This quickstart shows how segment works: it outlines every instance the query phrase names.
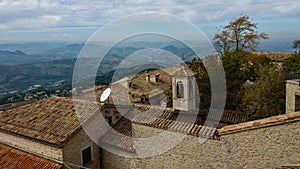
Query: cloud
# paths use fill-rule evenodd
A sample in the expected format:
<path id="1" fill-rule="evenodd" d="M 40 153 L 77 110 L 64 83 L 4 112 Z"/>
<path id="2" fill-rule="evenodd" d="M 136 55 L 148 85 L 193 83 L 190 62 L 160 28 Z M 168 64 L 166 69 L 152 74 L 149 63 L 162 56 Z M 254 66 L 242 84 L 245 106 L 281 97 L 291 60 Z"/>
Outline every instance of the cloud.
<path id="1" fill-rule="evenodd" d="M 291 15 L 299 13 L 300 2 L 298 1 L 294 1 L 294 3 L 292 4 L 288 3 L 284 3 L 280 2 L 281 3 L 276 3 L 273 8 L 281 14 L 286 15 Z"/>
<path id="2" fill-rule="evenodd" d="M 59 0 L 2 0 L 0 3 L 0 30 L 11 31 L 20 31 L 27 30 L 38 31 L 44 29 L 68 28 L 85 27 L 95 27 L 107 24 L 113 20 L 125 16 L 145 12 L 156 12 L 172 14 L 187 20 L 197 25 L 205 24 L 219 26 L 238 16 L 242 13 L 248 15 L 256 20 L 277 20 L 280 18 L 287 18 L 297 20 L 300 16 L 300 1 L 290 0 L 239 0 L 216 0 L 212 1 L 202 0 L 188 0 L 184 1 L 180 0 L 103 0 L 100 1 L 96 0 L 77 1 L 79 0 L 67 0 L 63 1 Z"/>
<path id="3" fill-rule="evenodd" d="M 13 20 L 10 22 L 5 23 L 7 24 L 2 24 L 2 26 L 0 26 L 0 29 L 5 30 L 15 30 L 34 29 L 45 28 L 54 27 L 61 21 L 61 17 L 60 16 L 50 15 L 45 15 L 41 16 L 35 17 L 22 18 Z"/>

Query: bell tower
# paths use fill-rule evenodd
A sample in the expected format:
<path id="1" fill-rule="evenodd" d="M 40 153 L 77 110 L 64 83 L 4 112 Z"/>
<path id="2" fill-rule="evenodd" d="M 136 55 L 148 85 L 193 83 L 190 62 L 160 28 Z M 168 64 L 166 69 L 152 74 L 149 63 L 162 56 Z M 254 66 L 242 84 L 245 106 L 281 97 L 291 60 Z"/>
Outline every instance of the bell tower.
<path id="1" fill-rule="evenodd" d="M 173 97 L 172 95 L 173 104 L 173 108 L 180 110 L 189 112 L 193 112 L 196 111 L 196 104 L 197 92 L 199 92 L 195 89 L 197 89 L 196 85 L 197 85 L 194 75 L 194 73 L 186 67 L 188 66 L 179 65 L 181 66 L 179 70 L 175 72 L 172 76 L 172 89 Z"/>

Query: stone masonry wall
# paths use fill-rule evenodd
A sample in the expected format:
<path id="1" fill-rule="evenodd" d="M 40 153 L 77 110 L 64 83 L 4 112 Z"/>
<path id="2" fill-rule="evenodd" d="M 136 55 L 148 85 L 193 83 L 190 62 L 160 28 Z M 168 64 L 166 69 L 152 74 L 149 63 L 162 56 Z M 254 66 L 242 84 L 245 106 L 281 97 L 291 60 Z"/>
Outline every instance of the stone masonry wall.
<path id="1" fill-rule="evenodd" d="M 2 132 L 0 132 L 0 142 L 8 145 L 14 147 L 19 148 L 32 153 L 43 156 L 47 158 L 54 159 L 60 161 L 62 161 L 62 149 L 57 148 L 52 146 L 45 145 L 35 141 L 16 136 Z"/>
<path id="2" fill-rule="evenodd" d="M 91 146 L 92 150 L 92 162 L 86 166 L 84 166 L 92 169 L 96 169 L 99 168 L 99 154 L 100 156 L 99 150 L 99 146 L 89 139 L 89 138 L 83 130 L 82 130 L 74 136 L 67 143 L 63 148 L 63 152 L 64 162 L 68 164 L 71 168 L 78 169 L 76 168 L 80 169 L 80 167 L 76 167 L 75 165 L 82 166 L 82 154 L 81 156 L 82 150 L 83 150 L 88 147 Z M 73 165 L 70 164 L 75 164 Z"/>
<path id="3" fill-rule="evenodd" d="M 220 140 L 208 140 L 202 144 L 198 142 L 198 137 L 188 136 L 174 148 L 160 155 L 153 157 L 143 159 L 133 158 L 126 158 L 112 154 L 106 151 L 102 152 L 103 168 L 164 168 L 217 168 L 226 168 L 230 169 L 235 168 L 275 168 L 287 164 L 296 163 L 300 163 L 300 141 L 299 137 L 300 133 L 300 121 L 291 123 L 269 127 L 255 129 L 226 135 L 222 135 Z M 147 137 L 162 132 L 163 130 L 155 128 L 143 126 L 138 124 L 133 124 L 133 132 L 136 137 Z"/>
<path id="4" fill-rule="evenodd" d="M 295 112 L 296 98 L 296 94 L 300 95 L 300 89 L 299 82 L 294 80 L 288 80 L 286 83 L 286 113 L 291 113 Z"/>

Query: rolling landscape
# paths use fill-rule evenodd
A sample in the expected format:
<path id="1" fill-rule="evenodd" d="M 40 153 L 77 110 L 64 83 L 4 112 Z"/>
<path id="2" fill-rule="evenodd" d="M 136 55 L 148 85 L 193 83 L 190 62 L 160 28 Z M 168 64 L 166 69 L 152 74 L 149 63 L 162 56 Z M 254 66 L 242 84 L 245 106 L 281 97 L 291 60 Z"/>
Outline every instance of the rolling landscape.
<path id="1" fill-rule="evenodd" d="M 6 99 L 13 95 L 20 94 L 24 94 L 28 93 L 28 87 L 35 85 L 40 85 L 45 89 L 49 90 L 57 88 L 64 88 L 71 91 L 73 71 L 76 59 L 84 45 L 83 43 L 73 43 L 71 44 L 55 42 L 51 43 L 24 43 L 20 43 L 0 44 L 0 57 L 1 61 L 0 66 L 0 98 L 2 98 L 2 104 L 8 102 Z M 129 42 L 113 48 L 109 51 L 103 59 L 96 78 L 96 85 L 101 85 L 109 83 L 114 73 L 114 69 L 118 66 L 123 59 L 137 51 L 142 49 L 146 46 L 156 47 L 170 52 L 178 56 L 185 61 L 191 61 L 195 56 L 194 52 L 189 48 L 179 43 L 175 42 L 168 43 L 166 42 L 148 42 Z M 256 50 L 261 51 L 271 51 L 277 53 L 294 53 L 290 42 L 270 42 L 266 41 Z M 87 67 L 95 67 L 95 58 L 84 58 L 87 65 Z M 98 44 L 97 48 L 101 48 L 102 46 Z M 62 81 L 64 83 L 56 83 Z"/>
<path id="2" fill-rule="evenodd" d="M 229 1 L 219 0 L 210 1 L 198 0 L 181 1 L 175 0 L 131 0 L 123 1 L 117 0 L 103 1 L 91 0 L 85 1 L 63 0 L 0 0 L 0 168 L 23 169 L 180 169 L 190 168 L 199 169 L 254 169 L 258 168 L 283 169 L 300 169 L 299 143 L 300 125 L 300 1 L 290 0 L 233 0 Z"/>

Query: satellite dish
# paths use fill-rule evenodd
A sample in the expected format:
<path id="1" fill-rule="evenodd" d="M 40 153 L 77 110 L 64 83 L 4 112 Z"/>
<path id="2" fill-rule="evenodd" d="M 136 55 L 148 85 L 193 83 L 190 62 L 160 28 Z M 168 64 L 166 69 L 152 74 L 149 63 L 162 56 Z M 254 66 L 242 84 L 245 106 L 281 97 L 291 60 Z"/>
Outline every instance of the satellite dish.
<path id="1" fill-rule="evenodd" d="M 107 100 L 111 92 L 111 90 L 112 89 L 108 88 L 106 89 L 105 89 L 100 98 L 100 101 L 103 102 Z"/>

